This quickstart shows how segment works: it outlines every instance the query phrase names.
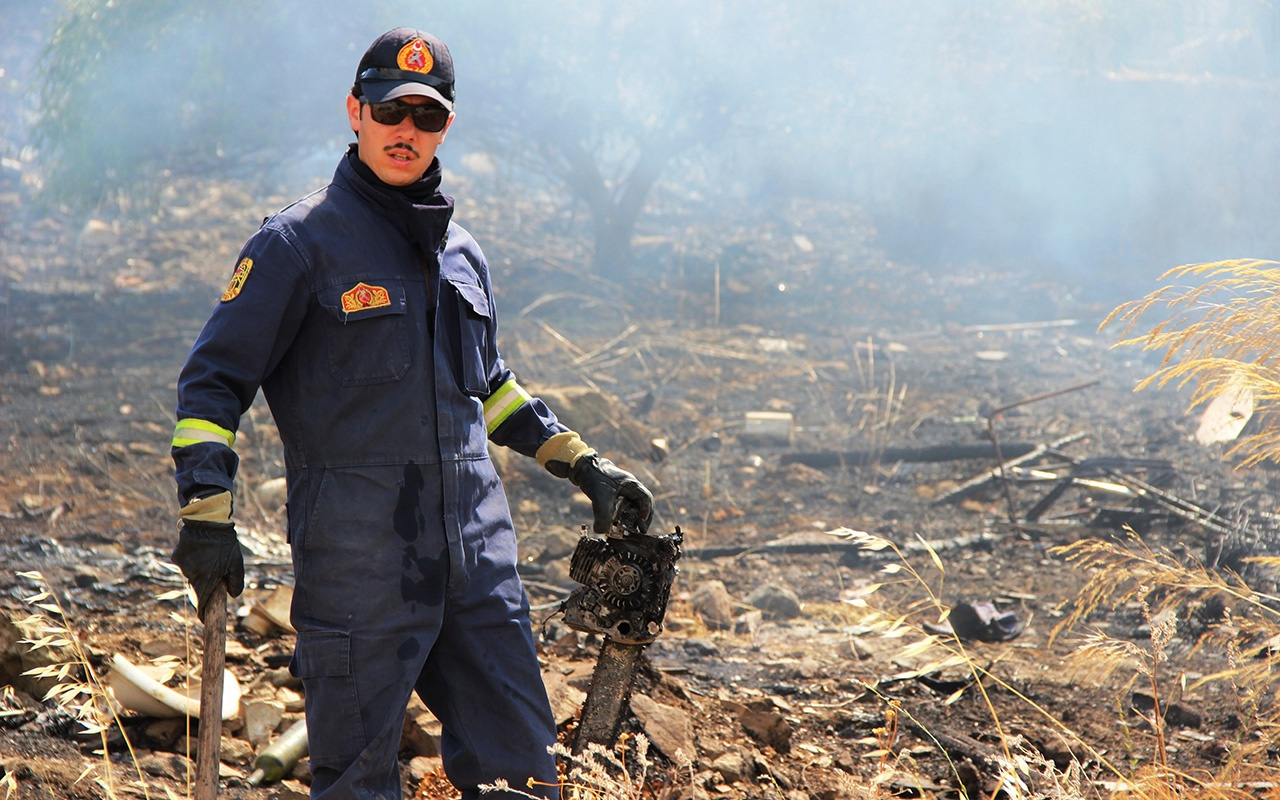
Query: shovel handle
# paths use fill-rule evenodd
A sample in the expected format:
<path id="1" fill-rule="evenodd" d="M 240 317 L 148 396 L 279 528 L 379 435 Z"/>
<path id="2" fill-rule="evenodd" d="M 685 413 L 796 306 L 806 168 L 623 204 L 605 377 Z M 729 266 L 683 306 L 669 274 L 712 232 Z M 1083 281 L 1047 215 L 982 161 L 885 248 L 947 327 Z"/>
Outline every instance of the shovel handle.
<path id="1" fill-rule="evenodd" d="M 220 753 L 224 680 L 227 610 L 227 592 L 224 584 L 219 584 L 209 601 L 204 620 L 203 643 L 203 660 L 201 676 L 200 710 L 194 800 L 216 800 L 219 787 Z"/>

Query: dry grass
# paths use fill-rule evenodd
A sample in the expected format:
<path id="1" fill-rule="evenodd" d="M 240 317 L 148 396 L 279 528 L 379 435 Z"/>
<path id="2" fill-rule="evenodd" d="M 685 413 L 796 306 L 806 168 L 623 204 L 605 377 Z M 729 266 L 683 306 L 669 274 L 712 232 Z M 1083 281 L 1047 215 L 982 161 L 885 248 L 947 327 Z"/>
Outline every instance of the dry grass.
<path id="1" fill-rule="evenodd" d="M 890 550 L 898 557 L 881 571 L 888 580 L 869 586 L 856 603 L 877 613 L 862 619 L 881 635 L 915 639 L 897 654 L 902 658 L 932 657 L 914 672 L 920 676 L 959 669 L 972 675 L 972 682 L 942 702 L 950 705 L 971 688 L 979 693 L 999 739 L 995 799 L 1044 800 L 1205 798 L 1219 800 L 1261 796 L 1280 797 L 1277 772 L 1269 763 L 1268 753 L 1280 748 L 1280 711 L 1274 700 L 1280 657 L 1273 648 L 1280 635 L 1280 599 L 1252 591 L 1238 574 L 1214 572 L 1197 563 L 1182 563 L 1170 553 L 1151 549 L 1135 533 L 1118 542 L 1085 540 L 1053 551 L 1066 564 L 1087 570 L 1091 576 L 1052 633 L 1052 638 L 1071 637 L 1076 644 L 1072 663 L 1104 680 L 1118 674 L 1116 685 L 1117 706 L 1125 706 L 1134 680 L 1142 681 L 1154 700 L 1154 709 L 1144 716 L 1156 740 L 1151 761 L 1120 764 L 1108 759 L 1102 747 L 1086 740 L 1003 677 L 999 663 L 979 663 L 960 637 L 926 634 L 920 624 L 947 613 L 939 592 L 946 569 L 940 557 L 929 549 L 930 563 L 924 571 L 914 566 L 894 543 L 863 531 L 840 530 L 832 532 L 874 551 Z M 1185 693 L 1214 682 L 1224 685 L 1236 702 L 1241 723 L 1219 768 L 1211 774 L 1189 775 L 1170 766 L 1163 713 Z M 1088 777 L 1082 764 L 1074 760 L 1062 770 L 1007 731 L 986 689 L 996 685 L 1033 711 L 1101 769 L 1104 775 Z M 1139 603 L 1151 632 L 1146 646 L 1087 629 L 1093 615 L 1131 603 Z M 1188 652 L 1170 652 L 1180 621 L 1208 607 L 1221 615 L 1207 626 Z M 1189 683 L 1176 661 L 1211 647 L 1224 654 L 1223 668 Z M 892 581 L 914 585 L 918 599 L 899 609 L 876 609 L 873 596 Z M 879 751 L 881 775 L 909 768 L 888 736 Z M 909 712 L 883 696 L 892 721 Z M 850 796 L 888 797 L 874 792 Z"/>
<path id="2" fill-rule="evenodd" d="M 122 795 L 151 797 L 131 741 L 126 734 L 110 691 L 94 667 L 82 637 L 75 632 L 53 588 L 41 573 L 33 571 L 16 573 L 20 577 L 37 584 L 38 592 L 23 599 L 35 612 L 17 623 L 26 638 L 22 641 L 33 651 L 44 650 L 52 655 L 52 663 L 23 673 L 38 679 L 55 681 L 42 699 L 71 714 L 80 728 L 79 734 L 98 737 L 100 748 L 93 752 L 100 758 L 84 770 L 77 780 L 91 780 L 98 785 L 104 797 L 114 800 Z M 114 727 L 119 730 L 133 766 L 133 777 L 119 777 L 108 753 L 109 735 Z"/>
<path id="3" fill-rule="evenodd" d="M 1244 259 L 1180 266 L 1161 275 L 1160 282 L 1200 279 L 1200 286 L 1169 285 L 1115 309 L 1103 322 L 1100 329 L 1115 322 L 1123 325 L 1122 339 L 1116 346 L 1136 346 L 1162 354 L 1161 367 L 1136 387 L 1194 384 L 1192 408 L 1240 385 L 1251 391 L 1264 422 L 1237 443 L 1232 452 L 1243 457 L 1243 466 L 1265 460 L 1280 461 L 1280 427 L 1272 423 L 1280 393 L 1280 271 L 1278 262 Z M 1158 308 L 1167 309 L 1167 317 L 1142 334 L 1133 336 L 1143 318 Z"/>
<path id="4" fill-rule="evenodd" d="M 1280 776 L 1268 763 L 1268 754 L 1280 746 L 1280 712 L 1275 695 L 1280 656 L 1274 645 L 1280 635 L 1280 598 L 1253 591 L 1237 573 L 1210 570 L 1195 561 L 1184 562 L 1168 551 L 1154 550 L 1130 531 L 1126 540 L 1118 543 L 1088 540 L 1055 549 L 1056 555 L 1091 572 L 1089 581 L 1053 635 L 1081 629 L 1095 612 L 1137 602 L 1151 629 L 1152 647 L 1146 651 L 1095 632 L 1083 634 L 1077 657 L 1095 673 L 1135 667 L 1158 704 L 1147 720 L 1157 733 L 1159 765 L 1167 767 L 1160 708 L 1179 701 L 1183 693 L 1216 682 L 1228 688 L 1241 722 L 1219 771 L 1205 782 L 1221 793 L 1227 786 L 1276 781 Z M 1205 626 L 1188 653 L 1207 652 L 1221 655 L 1221 669 L 1190 682 L 1173 668 L 1167 649 L 1180 620 Z M 1278 559 L 1259 557 L 1248 561 L 1274 567 Z"/>
<path id="5" fill-rule="evenodd" d="M 890 551 L 897 557 L 849 604 L 856 611 L 822 608 L 823 618 L 869 625 L 882 636 L 912 639 L 898 655 L 927 658 L 917 675 L 963 669 L 973 680 L 943 702 L 954 703 L 966 692 L 977 692 L 1000 741 L 995 761 L 997 788 L 988 796 L 1020 800 L 1166 800 L 1280 797 L 1280 774 L 1269 755 L 1280 749 L 1280 711 L 1276 695 L 1280 655 L 1280 597 L 1255 591 L 1242 575 L 1152 547 L 1130 530 L 1118 540 L 1084 540 L 1053 550 L 1064 566 L 1086 571 L 1090 577 L 1049 638 L 1074 643 L 1073 664 L 1105 680 L 1116 680 L 1117 707 L 1128 704 L 1121 696 L 1138 680 L 1152 696 L 1154 708 L 1144 716 L 1156 739 L 1151 761 L 1119 765 L 1003 677 L 1000 662 L 979 663 L 960 637 L 927 634 L 921 624 L 946 618 L 947 608 L 942 599 L 947 569 L 938 554 L 924 542 L 928 563 L 918 568 L 894 542 L 865 532 L 840 529 L 831 533 L 875 552 Z M 1204 403 L 1245 380 L 1263 414 L 1274 411 L 1280 388 L 1280 264 L 1243 259 L 1180 267 L 1165 274 L 1161 280 L 1201 278 L 1202 286 L 1169 286 L 1115 310 L 1102 325 L 1121 322 L 1128 337 L 1144 315 L 1163 305 L 1171 316 L 1145 333 L 1119 342 L 1164 353 L 1160 368 L 1137 387 L 1195 384 L 1192 406 Z M 46 697 L 74 714 L 86 732 L 100 736 L 104 755 L 108 728 L 119 723 L 104 688 L 51 589 L 38 573 L 21 573 L 43 587 L 27 601 L 38 611 L 24 622 L 30 647 L 58 652 L 58 662 L 36 673 L 58 681 Z M 1220 765 L 1211 773 L 1191 775 L 1170 766 L 1163 712 L 1188 692 L 1215 683 L 1235 704 L 1239 725 Z M 580 754 L 554 748 L 566 771 L 556 786 L 563 797 L 579 800 L 639 800 L 650 795 L 648 740 L 639 736 L 612 751 L 593 745 Z M 1102 770 L 1090 775 L 1078 760 L 1061 769 L 1006 729 L 987 690 L 994 685 L 1017 698 Z M 910 756 L 900 744 L 900 722 L 910 714 L 897 701 L 884 696 L 886 724 L 876 731 L 877 775 L 867 784 L 841 775 L 840 796 L 872 800 L 889 797 L 888 778 L 917 772 Z M 1089 628 L 1097 615 L 1136 603 L 1150 629 L 1149 641 L 1141 644 Z M 1245 465 L 1280 459 L 1280 427 L 1265 424 L 1235 446 Z M 867 417 L 891 426 L 902 398 L 891 375 L 882 403 L 867 406 Z M 1220 657 L 1222 668 L 1189 682 L 1178 662 L 1194 654 Z M 127 785 L 116 779 L 106 758 L 87 772 L 112 799 Z M 874 605 L 881 588 L 892 585 L 910 590 L 915 598 L 894 609 Z M 1280 558 L 1260 557 L 1243 561 L 1261 570 L 1280 568 Z M 1198 630 L 1189 649 L 1172 647 L 1179 630 Z M 679 754 L 677 772 L 693 769 L 692 754 Z M 0 783 L 9 799 L 18 788 L 9 774 Z M 498 782 L 485 790 L 526 791 Z M 129 789 L 147 794 L 139 776 Z M 951 764 L 957 786 L 964 785 L 956 765 Z"/>
<path id="6" fill-rule="evenodd" d="M 559 742 L 547 749 L 563 764 L 564 774 L 556 784 L 541 784 L 530 778 L 525 789 L 510 786 L 506 780 L 500 779 L 493 784 L 481 784 L 481 793 L 508 792 L 535 800 L 541 800 L 543 795 L 529 793 L 540 788 L 557 788 L 562 800 L 639 800 L 647 795 L 646 779 L 652 766 L 649 756 L 650 741 L 642 734 L 632 736 L 624 735 L 612 750 L 592 742 L 580 753 L 573 753 Z M 683 754 L 677 752 L 676 759 L 679 766 L 690 767 L 692 762 Z"/>

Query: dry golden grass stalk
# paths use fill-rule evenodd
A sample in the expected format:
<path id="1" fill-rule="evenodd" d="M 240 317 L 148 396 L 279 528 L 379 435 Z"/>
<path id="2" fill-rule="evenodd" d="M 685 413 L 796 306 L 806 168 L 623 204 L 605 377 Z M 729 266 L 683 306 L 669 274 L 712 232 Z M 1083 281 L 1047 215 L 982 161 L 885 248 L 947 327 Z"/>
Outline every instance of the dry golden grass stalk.
<path id="1" fill-rule="evenodd" d="M 938 657 L 915 670 L 916 674 L 924 675 L 962 667 L 973 677 L 972 683 L 948 698 L 947 705 L 956 701 L 971 685 L 980 696 L 997 735 L 1005 764 L 1017 764 L 1012 739 L 1006 732 L 996 707 L 987 690 L 987 683 L 997 686 L 1016 697 L 1054 726 L 1065 740 L 1085 751 L 1105 769 L 1117 775 L 1122 774 L 1101 752 L 1072 731 L 1053 714 L 992 670 L 999 661 L 983 665 L 976 661 L 959 635 L 942 636 L 926 633 L 919 621 L 924 614 L 943 619 L 949 610 L 941 598 L 946 569 L 938 553 L 923 538 L 917 537 L 924 548 L 937 575 L 936 586 L 908 559 L 899 546 L 891 541 L 867 532 L 842 528 L 830 531 L 831 535 L 859 543 L 870 552 L 891 551 L 898 560 L 888 564 L 880 571 L 887 576 L 904 575 L 894 582 L 920 587 L 926 596 L 922 601 L 908 604 L 907 614 L 899 614 L 879 609 L 880 618 L 869 617 L 863 622 L 879 635 L 892 638 L 914 635 L 920 637 L 899 651 L 900 658 L 935 652 Z M 910 719 L 928 736 L 933 735 L 900 705 L 881 695 L 896 717 L 901 714 Z M 859 598 L 859 607 L 863 606 L 874 593 L 890 583 L 872 584 Z M 881 755 L 881 775 L 889 771 L 887 753 Z M 963 784 L 955 764 L 950 764 L 958 786 Z M 875 685 L 866 685 L 867 690 L 879 695 Z M 1061 795 L 1062 800 L 1075 800 L 1070 795 Z M 947 749 L 935 741 L 942 753 Z"/>
<path id="2" fill-rule="evenodd" d="M 95 670 L 81 638 L 73 630 L 69 619 L 50 583 L 39 571 L 15 573 L 19 577 L 36 583 L 38 592 L 23 600 L 37 612 L 16 623 L 26 636 L 23 642 L 32 650 L 48 650 L 56 655 L 54 663 L 24 672 L 32 677 L 57 681 L 43 698 L 71 714 L 82 728 L 81 733 L 99 737 L 101 749 L 95 752 L 101 759 L 82 773 L 79 780 L 92 777 L 109 799 L 114 800 L 122 793 L 150 798 L 150 794 L 131 741 L 125 732 L 109 689 Z M 108 736 L 113 726 L 120 728 L 137 779 L 121 782 L 117 781 L 108 749 Z"/>
<path id="3" fill-rule="evenodd" d="M 650 743 L 644 734 L 629 735 L 623 734 L 614 751 L 592 742 L 580 753 L 574 753 L 558 742 L 547 749 L 567 766 L 567 773 L 558 785 L 563 800 L 640 800 L 644 793 L 646 776 L 652 765 L 648 755 Z M 505 779 L 499 779 L 492 784 L 481 784 L 481 793 L 507 792 L 537 800 L 543 796 L 527 792 L 544 785 L 529 778 L 526 788 L 512 787 Z M 629 766 L 625 760 L 629 742 L 633 742 L 634 762 Z M 676 753 L 678 765 L 683 754 Z"/>
<path id="4" fill-rule="evenodd" d="M 1097 633 L 1085 636 L 1072 662 L 1103 676 L 1121 666 L 1147 679 L 1157 708 L 1147 717 L 1157 737 L 1159 762 L 1147 778 L 1151 783 L 1162 769 L 1168 782 L 1200 787 L 1194 796 L 1217 797 L 1239 796 L 1234 787 L 1274 781 L 1277 775 L 1267 754 L 1280 746 L 1280 706 L 1276 702 L 1276 680 L 1280 663 L 1280 598 L 1253 591 L 1238 574 L 1209 570 L 1196 562 L 1185 564 L 1169 551 L 1152 549 L 1130 530 L 1123 542 L 1084 540 L 1050 551 L 1092 573 L 1062 622 L 1052 631 L 1051 638 L 1083 626 L 1089 616 L 1104 608 L 1114 609 L 1129 603 L 1139 603 L 1153 633 L 1149 652 L 1132 643 Z M 1227 747 L 1227 755 L 1216 774 L 1193 782 L 1168 770 L 1164 754 L 1162 708 L 1178 701 L 1183 693 L 1216 681 L 1230 686 L 1240 723 Z M 1199 609 L 1212 609 L 1215 614 L 1188 652 L 1218 653 L 1223 660 L 1223 668 L 1187 684 L 1184 678 L 1163 679 L 1159 671 L 1174 633 L 1174 618 L 1187 619 Z M 1257 558 L 1250 561 L 1271 562 L 1273 558 Z"/>
<path id="5" fill-rule="evenodd" d="M 1182 266 L 1164 273 L 1160 281 L 1197 281 L 1200 285 L 1168 285 L 1139 300 L 1117 307 L 1099 328 L 1116 321 L 1123 323 L 1123 336 L 1130 337 L 1143 316 L 1161 306 L 1168 316 L 1145 334 L 1122 339 L 1117 345 L 1137 345 L 1163 354 L 1160 368 L 1136 387 L 1194 384 L 1191 407 L 1239 391 L 1250 392 L 1261 424 L 1237 441 L 1228 453 L 1241 457 L 1241 467 L 1280 459 L 1280 427 L 1274 424 L 1280 387 L 1280 262 L 1240 259 Z M 1208 570 L 1201 564 L 1185 565 L 1169 553 L 1151 551 L 1131 531 L 1125 548 L 1099 542 L 1079 543 L 1061 551 L 1063 556 L 1095 571 L 1073 612 L 1053 633 L 1072 627 L 1106 602 L 1113 606 L 1138 598 L 1159 604 L 1156 613 L 1181 607 L 1212 609 L 1216 617 L 1196 643 L 1196 650 L 1216 646 L 1226 657 L 1225 669 L 1199 679 L 1192 688 L 1217 680 L 1231 685 L 1242 722 L 1216 784 L 1236 785 L 1260 773 L 1272 780 L 1274 771 L 1263 766 L 1280 741 L 1280 711 L 1276 703 L 1275 678 L 1280 657 L 1280 597 L 1255 592 L 1241 576 L 1224 570 Z M 1258 557 L 1243 560 L 1248 564 L 1266 568 L 1280 567 L 1280 558 Z"/>
<path id="6" fill-rule="evenodd" d="M 0 788 L 5 789 L 5 800 L 11 800 L 17 791 L 19 787 L 14 773 L 6 771 L 4 775 L 0 780 Z"/>
<path id="7" fill-rule="evenodd" d="M 1229 633 L 1233 639 L 1265 639 L 1280 633 L 1280 597 L 1255 591 L 1238 575 L 1226 570 L 1210 570 L 1198 562 L 1185 563 L 1182 558 L 1166 550 L 1152 548 L 1131 529 L 1125 527 L 1122 541 L 1086 539 L 1051 549 L 1050 553 L 1088 573 L 1090 577 L 1069 607 L 1069 612 L 1050 632 L 1051 643 L 1063 632 L 1075 628 L 1104 606 L 1115 608 L 1129 602 L 1153 602 L 1154 615 L 1188 606 L 1202 607 L 1211 601 L 1219 603 L 1233 615 L 1233 626 L 1212 626 L 1207 634 L 1211 636 Z M 1251 563 L 1265 564 L 1276 559 L 1257 557 L 1246 560 Z"/>
<path id="8" fill-rule="evenodd" d="M 940 656 L 917 671 L 922 673 L 960 666 L 969 670 L 1001 737 L 1000 781 L 1002 796 L 1026 800 L 1079 800 L 1104 797 L 1149 800 L 1196 798 L 1228 800 L 1259 795 L 1260 787 L 1280 786 L 1267 754 L 1280 746 L 1280 712 L 1273 698 L 1280 657 L 1275 651 L 1280 638 L 1280 598 L 1253 591 L 1239 575 L 1209 571 L 1199 564 L 1184 565 L 1169 552 L 1153 550 L 1130 530 L 1121 542 L 1086 540 L 1055 549 L 1054 554 L 1092 573 L 1089 581 L 1071 605 L 1069 615 L 1052 631 L 1055 637 L 1082 624 L 1096 610 L 1138 602 L 1153 632 L 1149 649 L 1098 634 L 1085 638 L 1076 659 L 1105 672 L 1124 666 L 1134 676 L 1146 679 L 1158 709 L 1147 717 L 1157 738 L 1155 762 L 1125 770 L 994 671 L 997 663 L 979 665 L 957 637 L 923 636 L 905 649 L 916 654 L 937 650 Z M 1169 767 L 1161 708 L 1177 702 L 1185 692 L 1217 679 L 1233 686 L 1242 722 L 1226 759 L 1215 774 L 1190 775 Z M 986 682 L 1004 689 L 1052 724 L 1065 739 L 1115 777 L 1104 783 L 1087 782 L 1079 762 L 1060 770 L 1004 732 L 985 688 Z M 1217 646 L 1231 655 L 1226 670 L 1200 678 L 1190 687 L 1169 661 L 1178 618 L 1211 601 L 1225 611 L 1220 622 L 1208 626 L 1191 651 Z M 914 621 L 926 609 L 944 610 L 937 591 L 892 542 L 864 532 L 841 529 L 832 534 L 863 543 L 869 551 L 891 550 L 900 561 L 882 572 L 903 576 L 922 587 L 928 599 L 903 614 L 884 612 L 879 622 L 868 616 L 863 622 L 884 635 L 900 636 L 909 631 L 923 632 Z M 859 596 L 858 608 L 871 608 L 867 601 L 883 584 L 875 584 Z M 944 567 L 933 551 L 929 555 L 940 574 Z M 1132 678 L 1118 689 L 1126 694 Z M 1280 797 L 1280 787 L 1267 796 Z M 891 763 L 882 754 L 882 768 Z"/>
<path id="9" fill-rule="evenodd" d="M 1119 306 L 1103 321 L 1100 330 L 1115 321 L 1123 324 L 1123 338 L 1116 346 L 1134 345 L 1163 354 L 1160 369 L 1137 385 L 1137 389 L 1174 383 L 1179 387 L 1193 383 L 1192 408 L 1240 386 L 1252 391 L 1260 417 L 1274 418 L 1280 393 L 1280 263 L 1269 261 L 1242 259 L 1181 266 L 1163 273 L 1160 282 L 1197 278 L 1202 282 L 1199 286 L 1167 285 L 1142 298 Z M 1280 426 L 1265 423 L 1236 442 L 1230 453 L 1241 456 L 1243 466 L 1266 460 L 1280 461 Z M 1144 334 L 1130 337 L 1143 317 L 1158 307 L 1167 308 L 1168 316 Z"/>
<path id="10" fill-rule="evenodd" d="M 1019 737 L 1014 736 L 1008 751 L 1010 755 L 997 757 L 999 771 L 998 782 L 1005 797 L 1011 800 L 1080 800 L 1099 797 L 1098 792 L 1090 785 L 1079 762 L 1073 761 L 1063 771 Z"/>

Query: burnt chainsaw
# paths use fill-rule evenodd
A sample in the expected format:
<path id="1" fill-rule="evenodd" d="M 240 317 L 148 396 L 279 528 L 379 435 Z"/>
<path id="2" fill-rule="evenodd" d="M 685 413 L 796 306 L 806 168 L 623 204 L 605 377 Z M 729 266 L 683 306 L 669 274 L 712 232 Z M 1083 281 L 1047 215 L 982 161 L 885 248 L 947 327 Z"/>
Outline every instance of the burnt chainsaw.
<path id="1" fill-rule="evenodd" d="M 582 585 L 561 603 L 565 624 L 576 630 L 598 634 L 604 638 L 584 705 L 572 752 L 578 753 L 594 742 L 610 749 L 616 740 L 643 649 L 660 635 L 684 537 L 677 525 L 673 534 L 655 535 L 640 533 L 634 523 L 625 519 L 606 536 L 582 535 L 571 558 L 570 577 Z"/>

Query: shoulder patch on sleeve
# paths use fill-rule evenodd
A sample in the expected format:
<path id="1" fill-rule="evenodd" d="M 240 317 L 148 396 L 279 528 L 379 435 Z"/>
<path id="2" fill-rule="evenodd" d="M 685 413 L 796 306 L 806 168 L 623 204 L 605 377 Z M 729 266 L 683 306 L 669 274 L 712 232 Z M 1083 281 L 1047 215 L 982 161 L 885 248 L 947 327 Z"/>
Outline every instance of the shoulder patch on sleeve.
<path id="1" fill-rule="evenodd" d="M 227 302 L 236 298 L 240 293 L 243 288 L 253 266 L 253 260 L 249 258 L 243 258 L 238 264 L 228 285 L 221 297 L 221 302 Z"/>

